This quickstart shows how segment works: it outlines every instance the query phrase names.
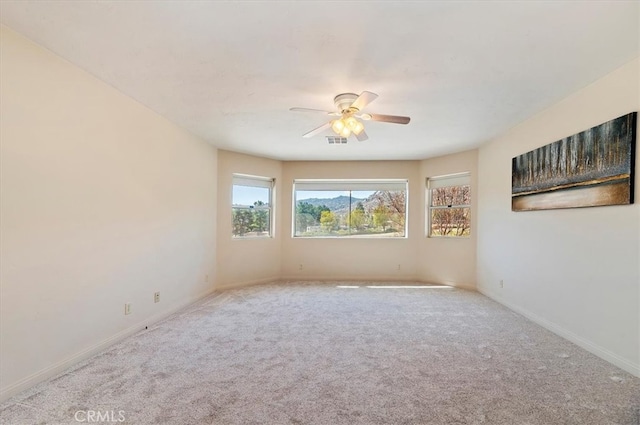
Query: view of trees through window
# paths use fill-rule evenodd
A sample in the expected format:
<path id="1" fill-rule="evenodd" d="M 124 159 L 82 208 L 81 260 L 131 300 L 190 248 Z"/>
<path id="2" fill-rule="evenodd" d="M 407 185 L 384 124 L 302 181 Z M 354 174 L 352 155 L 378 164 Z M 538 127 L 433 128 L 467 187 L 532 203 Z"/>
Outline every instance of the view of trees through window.
<path id="1" fill-rule="evenodd" d="M 348 237 L 352 236 L 365 237 L 405 237 L 406 209 L 406 188 L 402 190 L 295 190 L 295 230 L 294 235 L 300 237 Z M 349 182 L 344 182 L 346 188 Z"/>
<path id="2" fill-rule="evenodd" d="M 238 184 L 233 185 L 232 217 L 233 221 L 232 230 L 233 237 L 269 237 L 271 232 L 271 181 L 261 180 L 257 180 L 253 183 L 248 178 L 238 179 Z M 255 184 L 261 186 L 251 186 L 250 184 Z"/>
<path id="3" fill-rule="evenodd" d="M 457 237 L 470 235 L 470 185 L 460 185 L 456 186 L 450 186 L 438 187 L 430 189 L 430 204 L 429 208 L 430 212 L 430 236 L 448 236 Z"/>
<path id="4" fill-rule="evenodd" d="M 407 180 L 295 180 L 294 185 L 294 237 L 406 237 Z M 471 199 L 470 178 L 468 173 L 428 178 L 428 236 L 465 237 L 471 234 Z M 272 193 L 273 179 L 234 174 L 232 197 L 232 233 L 234 238 L 255 237 L 270 237 L 272 218 Z"/>

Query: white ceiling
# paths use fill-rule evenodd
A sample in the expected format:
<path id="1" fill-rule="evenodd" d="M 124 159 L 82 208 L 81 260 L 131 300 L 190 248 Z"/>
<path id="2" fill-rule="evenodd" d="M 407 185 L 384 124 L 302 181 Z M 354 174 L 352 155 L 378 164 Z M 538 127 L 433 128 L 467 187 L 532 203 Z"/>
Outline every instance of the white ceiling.
<path id="1" fill-rule="evenodd" d="M 0 1 L 1 22 L 84 69 L 181 126 L 221 148 L 284 160 L 383 159 L 421 159 L 476 147 L 639 55 L 639 1 L 609 1 L 327 2 L 99 1 Z M 328 145 L 323 135 L 304 140 L 301 135 L 325 122 L 325 116 L 288 111 L 294 106 L 332 110 L 336 93 L 372 91 L 380 95 L 364 112 L 411 116 L 408 126 L 375 122 L 365 123 L 369 141 L 350 140 L 347 145 Z"/>

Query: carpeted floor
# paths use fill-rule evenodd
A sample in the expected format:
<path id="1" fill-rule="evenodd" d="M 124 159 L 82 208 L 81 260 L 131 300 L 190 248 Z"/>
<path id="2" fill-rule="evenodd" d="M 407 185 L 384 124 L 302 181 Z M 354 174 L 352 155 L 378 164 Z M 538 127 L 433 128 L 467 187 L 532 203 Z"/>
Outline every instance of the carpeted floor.
<path id="1" fill-rule="evenodd" d="M 74 424 L 87 419 L 87 411 L 109 413 L 109 420 L 135 424 L 458 424 L 550 425 L 554 424 L 633 425 L 640 423 L 640 380 L 538 326 L 478 293 L 445 287 L 406 286 L 390 283 L 290 282 L 223 291 L 118 344 L 58 376 L 23 393 L 0 406 L 1 424 Z"/>

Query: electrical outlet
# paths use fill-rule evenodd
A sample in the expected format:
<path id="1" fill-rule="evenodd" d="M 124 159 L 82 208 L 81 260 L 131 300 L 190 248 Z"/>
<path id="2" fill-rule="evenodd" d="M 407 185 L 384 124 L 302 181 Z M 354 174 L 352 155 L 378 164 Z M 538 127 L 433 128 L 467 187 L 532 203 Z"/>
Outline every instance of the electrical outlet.
<path id="1" fill-rule="evenodd" d="M 160 292 L 155 292 L 154 295 L 154 303 L 159 303 L 160 301 Z"/>
<path id="2" fill-rule="evenodd" d="M 303 264 L 299 264 L 299 270 L 303 270 Z"/>
<path id="3" fill-rule="evenodd" d="M 127 315 L 131 314 L 132 310 L 132 306 L 131 303 L 125 303 L 125 307 L 124 314 Z"/>
<path id="4" fill-rule="evenodd" d="M 502 280 L 501 279 L 499 283 L 500 287 L 500 288 L 504 288 L 504 281 Z"/>
<path id="5" fill-rule="evenodd" d="M 401 264 L 398 264 L 397 267 L 397 271 L 400 271 L 401 269 Z"/>
<path id="6" fill-rule="evenodd" d="M 205 282 L 208 282 L 209 278 L 209 276 L 207 273 L 205 276 Z"/>

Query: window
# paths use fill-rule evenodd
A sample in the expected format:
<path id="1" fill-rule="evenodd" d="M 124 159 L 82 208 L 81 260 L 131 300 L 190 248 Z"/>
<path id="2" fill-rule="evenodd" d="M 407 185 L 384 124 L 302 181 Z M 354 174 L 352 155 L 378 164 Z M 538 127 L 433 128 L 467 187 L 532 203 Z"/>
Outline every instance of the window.
<path id="1" fill-rule="evenodd" d="M 463 173 L 452 175 L 435 177 L 427 179 L 428 202 L 428 236 L 433 237 L 468 237 L 470 233 L 470 177 L 469 173 Z"/>
<path id="2" fill-rule="evenodd" d="M 269 178 L 244 175 L 234 174 L 233 179 L 232 202 L 232 215 L 233 219 L 232 232 L 234 238 L 261 237 L 270 237 L 272 234 L 272 191 L 274 180 Z"/>
<path id="3" fill-rule="evenodd" d="M 395 180 L 294 180 L 294 210 L 293 237 L 406 237 L 407 180 Z"/>

